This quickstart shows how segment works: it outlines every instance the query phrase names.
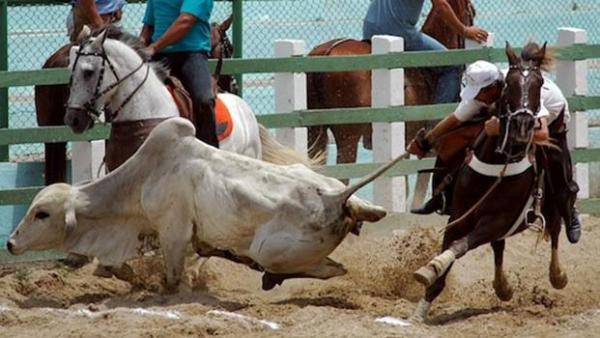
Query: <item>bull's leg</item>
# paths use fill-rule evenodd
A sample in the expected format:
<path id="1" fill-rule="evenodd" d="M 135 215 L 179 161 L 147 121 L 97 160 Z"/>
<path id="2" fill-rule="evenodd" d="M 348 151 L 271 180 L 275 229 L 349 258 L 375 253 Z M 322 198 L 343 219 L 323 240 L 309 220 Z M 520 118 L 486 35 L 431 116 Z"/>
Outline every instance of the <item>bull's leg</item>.
<path id="1" fill-rule="evenodd" d="M 339 243 L 343 237 L 337 234 L 333 235 L 329 232 L 305 233 L 299 234 L 299 230 L 296 226 L 283 227 L 280 220 L 275 219 L 270 222 L 261 226 L 257 231 L 250 247 L 249 256 L 269 273 L 271 281 L 262 280 L 267 289 L 281 283 L 284 279 L 292 277 L 304 277 L 324 279 L 342 275 L 347 272 L 342 265 L 326 257 Z"/>
<path id="2" fill-rule="evenodd" d="M 191 235 L 186 236 L 185 232 L 176 232 L 181 228 L 167 228 L 167 230 L 160 234 L 160 241 L 164 259 L 166 278 L 166 292 L 176 292 L 184 269 L 184 263 L 186 247 L 189 242 Z"/>
<path id="3" fill-rule="evenodd" d="M 277 285 L 281 285 L 286 279 L 301 278 L 308 278 L 327 279 L 338 276 L 341 276 L 347 273 L 347 271 L 342 264 L 336 262 L 329 258 L 326 258 L 311 270 L 306 271 L 306 272 L 290 274 L 276 274 L 265 272 L 262 279 L 263 284 L 262 286 L 263 290 L 269 290 L 273 288 Z"/>
<path id="4" fill-rule="evenodd" d="M 547 220 L 547 229 L 551 238 L 551 259 L 549 273 L 550 282 L 555 289 L 562 289 L 568 284 L 568 278 L 560 263 L 558 250 L 559 238 L 561 228 L 560 217 L 554 208 L 554 211 Z"/>
<path id="5" fill-rule="evenodd" d="M 491 243 L 494 252 L 495 270 L 495 276 L 493 284 L 494 289 L 497 296 L 500 300 L 504 301 L 508 301 L 512 298 L 513 294 L 513 290 L 508 281 L 504 273 L 503 268 L 503 254 L 505 246 L 505 240 L 495 241 Z"/>

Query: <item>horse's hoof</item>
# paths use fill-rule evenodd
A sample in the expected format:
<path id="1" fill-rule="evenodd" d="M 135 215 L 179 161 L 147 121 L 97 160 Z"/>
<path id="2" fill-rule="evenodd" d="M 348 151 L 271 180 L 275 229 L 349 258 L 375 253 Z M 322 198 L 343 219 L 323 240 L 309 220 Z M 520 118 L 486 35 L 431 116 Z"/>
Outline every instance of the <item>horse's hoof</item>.
<path id="1" fill-rule="evenodd" d="M 437 279 L 438 277 L 436 272 L 434 268 L 433 269 L 430 265 L 426 265 L 417 270 L 413 275 L 414 278 L 420 283 L 427 287 L 431 286 Z"/>
<path id="2" fill-rule="evenodd" d="M 566 273 L 564 272 L 563 272 L 558 275 L 550 274 L 550 281 L 552 286 L 556 289 L 561 289 L 565 288 L 568 283 L 568 278 Z"/>
<path id="3" fill-rule="evenodd" d="M 498 282 L 494 281 L 493 286 L 496 294 L 498 298 L 502 301 L 509 301 L 512 299 L 514 292 L 513 293 L 513 288 L 505 282 L 504 284 L 496 283 Z"/>

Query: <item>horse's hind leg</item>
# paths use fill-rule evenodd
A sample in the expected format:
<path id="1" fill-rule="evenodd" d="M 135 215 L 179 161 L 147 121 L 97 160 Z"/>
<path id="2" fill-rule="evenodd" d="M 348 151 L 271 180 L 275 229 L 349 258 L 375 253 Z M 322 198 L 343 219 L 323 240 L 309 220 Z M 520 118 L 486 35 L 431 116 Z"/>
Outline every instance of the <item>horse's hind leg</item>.
<path id="1" fill-rule="evenodd" d="M 327 147 L 328 143 L 327 126 L 312 126 L 308 128 L 308 147 L 309 157 L 312 159 L 316 158 L 322 154 L 326 155 L 323 158 L 326 163 Z M 321 163 L 324 165 L 325 163 Z"/>
<path id="2" fill-rule="evenodd" d="M 504 273 L 503 268 L 503 256 L 505 245 L 504 239 L 499 241 L 495 241 L 491 243 L 492 248 L 494 253 L 495 271 L 495 276 L 493 284 L 494 289 L 497 296 L 500 300 L 504 301 L 508 301 L 512 299 L 513 294 L 513 290 L 508 281 Z"/>
<path id="3" fill-rule="evenodd" d="M 54 183 L 65 182 L 66 180 L 65 176 L 66 174 L 66 143 L 45 143 L 45 185 L 49 185 Z"/>
<path id="4" fill-rule="evenodd" d="M 549 232 L 551 239 L 551 259 L 549 273 L 550 282 L 555 289 L 562 289 L 568 284 L 568 278 L 560 263 L 558 250 L 559 238 L 561 227 L 560 217 L 557 212 L 557 208 L 549 208 L 544 211 L 550 211 L 543 213 L 547 216 L 551 216 L 547 220 L 547 231 Z"/>

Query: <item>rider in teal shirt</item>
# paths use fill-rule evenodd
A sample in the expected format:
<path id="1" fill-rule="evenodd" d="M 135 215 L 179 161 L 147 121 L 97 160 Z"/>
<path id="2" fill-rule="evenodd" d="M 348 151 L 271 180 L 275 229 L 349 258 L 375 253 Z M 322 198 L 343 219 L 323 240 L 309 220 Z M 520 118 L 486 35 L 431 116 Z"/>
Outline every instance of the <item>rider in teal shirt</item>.
<path id="1" fill-rule="evenodd" d="M 148 0 L 145 15 L 143 20 L 144 24 L 140 37 L 148 46 L 147 50 L 154 60 L 162 61 L 170 68 L 171 74 L 179 79 L 185 88 L 190 94 L 193 106 L 193 114 L 192 121 L 196 127 L 196 137 L 212 146 L 219 147 L 219 143 L 216 132 L 214 109 L 215 99 L 212 89 L 211 75 L 208 66 L 208 55 L 211 49 L 210 18 L 213 7 L 213 0 Z"/>
<path id="2" fill-rule="evenodd" d="M 187 13 L 196 17 L 197 21 L 191 27 L 185 36 L 175 43 L 167 46 L 159 51 L 162 53 L 188 51 L 201 51 L 206 52 L 210 51 L 211 46 L 210 39 L 210 26 L 209 22 L 211 13 L 213 8 L 213 1 L 189 0 L 174 0 L 166 1 L 148 0 L 143 23 L 155 27 L 152 36 L 152 41 L 156 41 L 165 34 L 175 20 L 179 17 L 181 13 Z"/>

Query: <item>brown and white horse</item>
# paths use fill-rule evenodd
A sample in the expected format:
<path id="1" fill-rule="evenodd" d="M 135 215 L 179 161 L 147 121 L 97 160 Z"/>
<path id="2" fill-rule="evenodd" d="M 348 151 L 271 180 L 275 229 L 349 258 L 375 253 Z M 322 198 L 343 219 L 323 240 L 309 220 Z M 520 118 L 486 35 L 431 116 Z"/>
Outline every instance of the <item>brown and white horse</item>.
<path id="1" fill-rule="evenodd" d="M 535 146 L 533 140 L 536 115 L 540 108 L 541 87 L 544 81 L 540 69 L 544 61 L 545 45 L 530 64 L 524 65 L 508 44 L 506 50 L 510 65 L 510 69 L 506 77 L 506 86 L 500 99 L 496 104 L 500 120 L 500 136 L 482 136 L 481 141 L 477 141 L 464 166 L 457 173 L 449 223 L 445 230 L 441 253 L 414 274 L 415 278 L 427 287 L 425 296 L 419 303 L 412 318 L 421 321 L 425 319 L 431 304 L 445 287 L 445 281 L 453 263 L 469 251 L 489 242 L 492 246 L 495 258 L 495 277 L 493 286 L 499 299 L 506 301 L 512 299 L 513 291 L 503 271 L 503 254 L 506 238 L 527 229 L 531 221 L 538 219 L 539 212 L 530 213 L 538 205 L 545 218 L 545 232 L 550 235 L 552 251 L 549 277 L 554 288 L 561 289 L 567 285 L 567 276 L 560 265 L 558 255 L 558 245 L 561 226 L 561 219 L 552 201 L 543 200 L 539 193 L 543 186 L 544 166 L 535 163 Z"/>

